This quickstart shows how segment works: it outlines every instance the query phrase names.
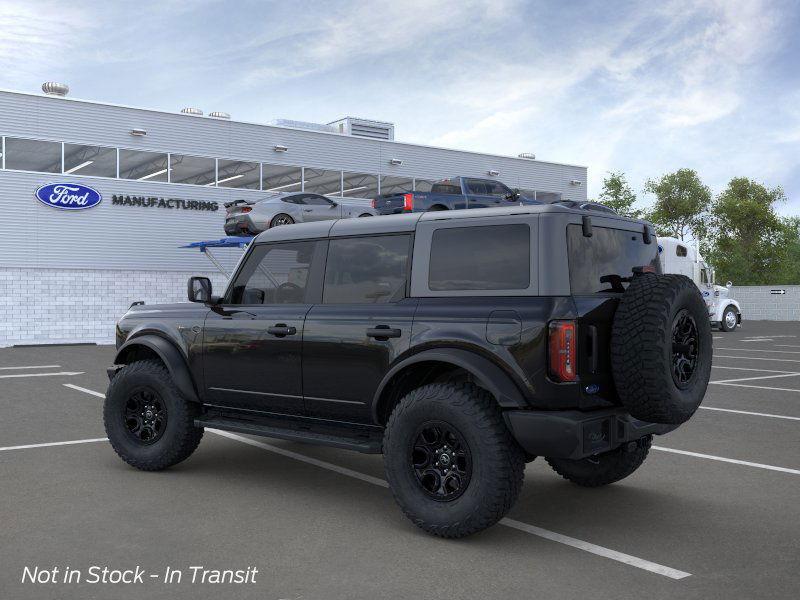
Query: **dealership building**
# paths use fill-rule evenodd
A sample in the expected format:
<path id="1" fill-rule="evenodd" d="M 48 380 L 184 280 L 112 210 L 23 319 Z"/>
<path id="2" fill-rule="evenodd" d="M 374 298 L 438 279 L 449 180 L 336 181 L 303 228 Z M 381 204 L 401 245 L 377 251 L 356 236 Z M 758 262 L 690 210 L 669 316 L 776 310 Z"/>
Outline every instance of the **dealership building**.
<path id="1" fill-rule="evenodd" d="M 538 161 L 532 155 L 500 156 L 397 142 L 393 124 L 349 117 L 325 125 L 282 120 L 264 124 L 236 121 L 220 111 L 205 115 L 197 109 L 168 112 L 67 98 L 67 86 L 45 83 L 43 95 L 0 90 L 0 346 L 50 343 L 113 342 L 115 321 L 133 301 L 152 303 L 184 301 L 187 277 L 207 274 L 217 286 L 224 286 L 226 278 L 201 251 L 181 247 L 196 241 L 223 238 L 224 203 L 239 199 L 258 199 L 273 191 L 309 191 L 367 202 L 380 193 L 429 190 L 433 180 L 459 175 L 495 179 L 543 200 L 586 200 L 586 167 Z M 96 191 L 89 202 L 84 195 L 66 211 L 41 200 L 43 188 L 53 198 L 72 189 Z M 215 253 L 223 270 L 230 271 L 242 250 L 220 249 Z"/>

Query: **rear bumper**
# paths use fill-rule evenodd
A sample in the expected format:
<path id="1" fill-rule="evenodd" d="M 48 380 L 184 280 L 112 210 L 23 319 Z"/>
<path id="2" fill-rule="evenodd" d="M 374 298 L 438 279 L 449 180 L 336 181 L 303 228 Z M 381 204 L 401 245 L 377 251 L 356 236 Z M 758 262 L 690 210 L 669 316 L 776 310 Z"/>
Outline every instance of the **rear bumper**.
<path id="1" fill-rule="evenodd" d="M 627 442 L 633 441 L 650 434 L 661 435 L 674 430 L 679 426 L 650 423 L 638 420 L 632 417 L 623 409 L 603 409 L 596 411 L 585 412 L 577 411 L 543 411 L 511 410 L 504 413 L 505 420 L 513 436 L 523 449 L 530 455 L 558 458 L 578 459 L 610 451 Z"/>

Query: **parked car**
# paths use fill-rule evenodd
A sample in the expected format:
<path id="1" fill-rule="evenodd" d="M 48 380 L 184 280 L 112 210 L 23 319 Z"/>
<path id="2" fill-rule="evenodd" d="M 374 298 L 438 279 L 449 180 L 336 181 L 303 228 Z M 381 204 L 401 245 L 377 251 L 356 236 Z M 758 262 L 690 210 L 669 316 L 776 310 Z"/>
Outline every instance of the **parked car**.
<path id="1" fill-rule="evenodd" d="M 705 262 L 698 249 L 681 240 L 671 237 L 658 237 L 659 257 L 663 272 L 681 274 L 691 278 L 701 291 L 707 307 L 710 321 L 722 331 L 727 332 L 734 331 L 742 322 L 742 314 L 740 305 L 737 301 L 730 297 L 731 281 L 725 286 L 716 285 L 715 278 L 715 273 L 712 267 Z"/>
<path id="2" fill-rule="evenodd" d="M 233 236 L 240 235 L 255 235 L 275 226 L 306 222 L 327 221 L 343 218 L 375 216 L 377 212 L 367 204 L 350 201 L 344 198 L 330 198 L 319 194 L 302 192 L 293 192 L 289 193 L 276 193 L 257 200 L 238 200 L 226 204 L 225 234 Z"/>
<path id="3" fill-rule="evenodd" d="M 556 204 L 356 219 L 273 228 L 254 238 L 226 289 L 216 296 L 206 277 L 191 277 L 188 286 L 189 304 L 132 306 L 117 324 L 117 348 L 103 411 L 107 435 L 116 453 L 130 465 L 149 472 L 167 468 L 189 457 L 199 444 L 205 427 L 383 454 L 387 480 L 400 507 L 413 523 L 432 534 L 449 538 L 465 536 L 495 524 L 512 507 L 522 487 L 526 461 L 541 455 L 558 474 L 583 487 L 611 484 L 634 473 L 647 457 L 654 435 L 667 434 L 692 417 L 706 392 L 713 357 L 710 325 L 699 289 L 684 275 L 661 275 L 654 229 L 641 221 Z"/>
<path id="4" fill-rule="evenodd" d="M 416 212 L 497 207 L 524 204 L 542 204 L 523 195 L 517 190 L 513 190 L 501 182 L 495 180 L 463 177 L 454 177 L 434 182 L 430 192 L 410 192 L 381 195 L 373 200 L 372 205 L 380 215 Z"/>

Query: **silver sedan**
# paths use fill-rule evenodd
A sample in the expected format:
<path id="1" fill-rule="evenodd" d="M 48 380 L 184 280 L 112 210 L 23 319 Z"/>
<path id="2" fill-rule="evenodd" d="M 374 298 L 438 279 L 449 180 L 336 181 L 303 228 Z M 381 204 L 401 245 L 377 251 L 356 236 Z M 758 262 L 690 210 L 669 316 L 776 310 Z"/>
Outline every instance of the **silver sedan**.
<path id="1" fill-rule="evenodd" d="M 310 222 L 345 218 L 375 216 L 377 212 L 365 201 L 348 201 L 344 198 L 331 198 L 318 194 L 302 192 L 272 194 L 262 199 L 250 201 L 240 200 L 225 204 L 226 210 L 225 231 L 226 235 L 254 235 L 271 227 L 302 222 Z"/>

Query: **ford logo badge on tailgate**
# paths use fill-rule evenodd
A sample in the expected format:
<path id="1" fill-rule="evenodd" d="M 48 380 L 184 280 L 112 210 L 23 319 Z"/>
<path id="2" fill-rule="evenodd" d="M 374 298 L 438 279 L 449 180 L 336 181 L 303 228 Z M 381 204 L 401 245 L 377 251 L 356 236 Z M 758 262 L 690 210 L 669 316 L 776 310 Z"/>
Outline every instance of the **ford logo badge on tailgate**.
<path id="1" fill-rule="evenodd" d="M 90 208 L 95 206 L 102 201 L 102 195 L 92 188 L 79 184 L 72 184 L 58 183 L 40 186 L 35 193 L 36 198 L 45 205 L 65 210 L 77 210 Z"/>

